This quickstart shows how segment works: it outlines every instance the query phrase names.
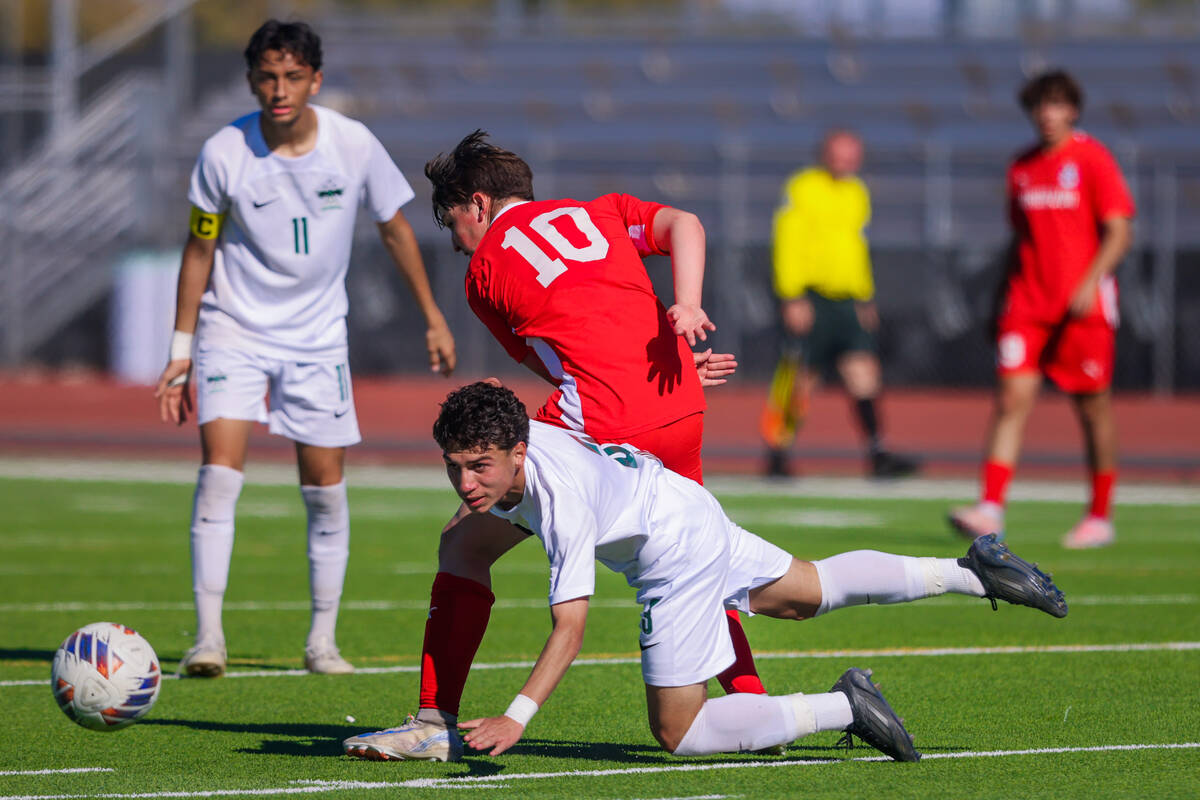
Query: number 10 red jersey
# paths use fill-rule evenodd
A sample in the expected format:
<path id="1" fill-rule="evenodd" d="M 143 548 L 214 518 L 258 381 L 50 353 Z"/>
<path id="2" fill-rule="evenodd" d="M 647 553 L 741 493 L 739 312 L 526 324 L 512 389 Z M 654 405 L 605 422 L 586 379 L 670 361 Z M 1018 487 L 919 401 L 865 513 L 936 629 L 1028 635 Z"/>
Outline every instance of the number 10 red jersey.
<path id="1" fill-rule="evenodd" d="M 470 307 L 517 362 L 534 352 L 559 384 L 534 418 L 612 442 L 668 424 L 704 409 L 703 393 L 686 340 L 674 333 L 641 260 L 647 254 L 665 254 L 652 235 L 653 216 L 664 206 L 615 193 L 586 203 L 568 199 L 517 203 L 500 210 L 472 257 L 464 283 Z"/>

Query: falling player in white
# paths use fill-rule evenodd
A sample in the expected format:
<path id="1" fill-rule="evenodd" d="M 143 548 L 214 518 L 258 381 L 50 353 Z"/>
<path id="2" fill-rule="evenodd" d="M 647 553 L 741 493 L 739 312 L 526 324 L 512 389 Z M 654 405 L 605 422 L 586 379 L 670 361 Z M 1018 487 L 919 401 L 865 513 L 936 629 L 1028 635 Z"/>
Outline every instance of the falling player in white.
<path id="1" fill-rule="evenodd" d="M 857 550 L 813 562 L 803 561 L 732 523 L 706 488 L 664 468 L 655 458 L 628 445 L 599 443 L 579 432 L 528 420 L 524 407 L 511 391 L 492 382 L 477 382 L 449 394 L 433 427 L 451 483 L 471 514 L 492 513 L 527 530 L 542 542 L 550 563 L 550 603 L 553 629 L 527 681 L 503 715 L 461 722 L 467 746 L 497 755 L 515 744 L 581 649 L 597 561 L 625 576 L 643 609 L 639 626 L 642 668 L 652 733 L 665 749 L 677 755 L 764 750 L 817 731 L 840 730 L 860 737 L 896 760 L 917 761 L 909 734 L 862 669 L 847 670 L 828 693 L 775 696 L 741 693 L 707 699 L 706 682 L 733 663 L 734 652 L 725 618 L 726 608 L 800 621 L 843 607 L 871 603 L 901 603 L 950 592 L 1030 606 L 1060 618 L 1068 613 L 1063 595 L 1043 572 L 1012 554 L 993 534 L 976 540 L 964 558 L 920 558 Z M 342 744 L 349 755 L 370 759 L 419 758 L 454 760 L 463 751 L 456 734 L 446 729 L 416 748 L 406 739 L 416 720 L 398 728 L 353 736 Z"/>
<path id="2" fill-rule="evenodd" d="M 217 677 L 225 672 L 226 654 L 221 614 L 234 536 L 234 511 L 241 488 L 249 434 L 255 422 L 269 422 L 270 431 L 295 441 L 301 493 L 307 509 L 312 621 L 305 648 L 305 667 L 318 673 L 349 673 L 354 669 L 336 649 L 335 626 L 349 552 L 349 517 L 343 472 L 346 447 L 360 441 L 347 360 L 345 283 L 358 204 L 365 204 L 377 223 L 384 245 L 408 284 L 427 324 L 426 341 L 432 369 L 449 375 L 455 364 L 454 340 L 434 299 L 411 226 L 399 209 L 414 193 L 377 139 L 360 123 L 309 102 L 322 84 L 320 40 L 307 24 L 268 21 L 253 34 L 245 51 L 250 89 L 262 108 L 224 127 L 206 142 L 190 178 L 192 215 L 179 278 L 175 327 L 168 363 L 156 387 L 162 420 L 182 424 L 193 410 L 193 384 L 202 449 L 191 527 L 193 579 L 197 617 L 196 642 L 179 664 L 182 674 Z"/>

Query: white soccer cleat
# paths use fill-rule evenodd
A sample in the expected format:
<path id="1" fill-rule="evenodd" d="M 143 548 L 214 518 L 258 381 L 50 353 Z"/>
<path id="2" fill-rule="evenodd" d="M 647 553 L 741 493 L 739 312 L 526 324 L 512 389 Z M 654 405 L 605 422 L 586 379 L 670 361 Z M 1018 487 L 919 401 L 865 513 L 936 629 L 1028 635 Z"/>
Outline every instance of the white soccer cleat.
<path id="1" fill-rule="evenodd" d="M 954 509 L 948 516 L 948 521 L 953 528 L 967 539 L 975 539 L 988 534 L 997 534 L 999 538 L 1003 538 L 1004 519 L 1001 511 L 996 510 L 994 504 L 982 502 L 971 506 L 965 506 Z"/>
<path id="2" fill-rule="evenodd" d="M 219 640 L 208 640 L 199 642 L 187 651 L 179 663 L 178 674 L 190 677 L 198 677 L 213 678 L 222 676 L 226 668 L 227 655 L 224 642 Z"/>
<path id="3" fill-rule="evenodd" d="M 1068 549 L 1086 549 L 1104 547 L 1113 544 L 1115 540 L 1115 530 L 1110 520 L 1094 516 L 1087 516 L 1076 525 L 1062 540 L 1062 546 Z"/>
<path id="4" fill-rule="evenodd" d="M 379 761 L 400 760 L 460 761 L 463 754 L 463 744 L 456 729 L 417 719 L 410 715 L 402 726 L 375 732 L 365 733 L 344 740 L 343 747 L 346 754 L 356 758 Z"/>
<path id="5" fill-rule="evenodd" d="M 338 649 L 328 637 L 322 636 L 307 646 L 305 650 L 305 666 L 308 671 L 317 674 L 341 675 L 355 673 L 355 667 L 343 658 Z"/>

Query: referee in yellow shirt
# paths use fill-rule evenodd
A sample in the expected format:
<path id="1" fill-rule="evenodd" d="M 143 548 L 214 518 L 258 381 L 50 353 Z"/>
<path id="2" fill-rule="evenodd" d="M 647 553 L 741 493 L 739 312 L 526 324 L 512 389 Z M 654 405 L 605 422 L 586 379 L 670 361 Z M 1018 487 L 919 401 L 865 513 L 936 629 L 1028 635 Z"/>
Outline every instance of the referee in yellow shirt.
<path id="1" fill-rule="evenodd" d="M 874 477 L 898 477 L 916 471 L 916 461 L 890 452 L 882 446 L 876 402 L 881 390 L 881 372 L 875 341 L 878 319 L 865 230 L 870 218 L 869 192 L 857 175 L 863 161 L 863 144 L 857 135 L 844 129 L 828 132 L 821 147 L 821 166 L 807 168 L 791 176 L 785 185 L 783 203 L 774 218 L 774 286 L 781 303 L 784 343 L 760 425 L 768 448 L 768 475 L 789 475 L 788 452 L 805 417 L 809 393 L 823 373 L 836 369 L 854 402 L 855 413 L 867 441 L 868 470 Z"/>

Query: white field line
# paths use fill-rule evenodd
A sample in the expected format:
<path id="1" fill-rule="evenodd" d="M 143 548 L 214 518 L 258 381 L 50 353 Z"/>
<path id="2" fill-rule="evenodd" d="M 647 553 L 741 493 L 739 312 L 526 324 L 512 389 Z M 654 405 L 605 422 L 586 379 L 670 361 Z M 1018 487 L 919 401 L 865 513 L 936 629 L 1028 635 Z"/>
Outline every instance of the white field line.
<path id="1" fill-rule="evenodd" d="M 47 769 L 35 770 L 8 770 L 0 771 L 0 776 L 33 776 L 101 772 L 115 772 L 116 770 L 112 768 L 100 767 L 80 767 L 76 768 Z"/>
<path id="2" fill-rule="evenodd" d="M 916 499 L 952 501 L 977 499 L 978 487 L 976 479 L 909 479 L 887 483 L 860 478 L 800 478 L 789 480 L 770 480 L 747 476 L 714 476 L 705 483 L 716 495 L 765 496 L 852 499 Z M 23 479 L 59 479 L 83 481 L 112 481 L 194 485 L 198 464 L 172 461 L 30 458 L 0 457 L 0 478 Z M 391 489 L 450 489 L 443 470 L 439 467 L 365 466 L 347 465 L 347 483 L 353 487 Z M 1120 484 L 1117 488 L 1115 502 L 1127 505 L 1200 505 L 1200 487 L 1172 484 Z M 1014 481 L 1008 495 L 1011 500 L 1083 503 L 1087 492 L 1083 481 Z M 296 486 L 295 465 L 250 463 L 246 470 L 246 482 L 255 485 Z"/>
<path id="3" fill-rule="evenodd" d="M 800 760 L 691 763 L 658 767 L 641 767 L 553 772 L 504 774 L 450 778 L 420 778 L 401 781 L 297 781 L 295 785 L 254 789 L 229 789 L 155 792 L 0 796 L 0 800 L 52 800 L 131 799 L 290 795 L 338 791 L 359 791 L 379 789 L 422 788 L 481 788 L 525 780 L 581 778 L 765 768 L 781 768 L 836 765 L 847 761 L 876 762 L 889 760 L 885 755 L 847 759 L 810 759 Z M 1200 742 L 1177 743 L 1111 745 L 923 754 L 923 760 L 985 758 L 1127 751 L 1200 749 Z"/>
<path id="4" fill-rule="evenodd" d="M 87 611 L 102 612 L 151 611 L 194 612 L 194 605 L 190 602 L 111 602 L 65 601 L 52 603 L 0 603 L 0 613 L 69 613 Z M 1148 605 L 1194 605 L 1200 602 L 1200 594 L 1165 594 L 1161 595 L 1104 595 L 1069 597 L 1068 601 L 1071 606 Z M 311 603 L 303 601 L 288 601 L 270 602 L 246 601 L 225 603 L 223 607 L 224 611 L 241 612 L 310 612 Z M 343 601 L 340 606 L 341 611 L 424 611 L 428 609 L 428 601 Z M 492 610 L 539 609 L 548 607 L 546 598 L 497 599 Z M 632 600 L 593 598 L 589 605 L 593 609 L 632 609 L 637 606 Z M 940 604 L 980 604 L 979 598 L 960 596 L 944 596 L 934 601 Z"/>
<path id="5" fill-rule="evenodd" d="M 1179 652 L 1200 650 L 1200 642 L 1161 642 L 1157 643 L 1072 644 L 1064 645 L 952 647 L 936 648 L 893 648 L 870 650 L 796 651 L 764 651 L 754 653 L 757 660 L 831 659 L 891 657 L 930 657 L 995 655 L 1101 653 L 1160 652 Z M 310 675 L 305 669 L 255 670 L 225 672 L 225 678 L 296 677 Z M 572 662 L 572 666 L 609 666 L 639 664 L 641 659 L 636 656 L 614 656 L 598 658 L 580 658 Z M 395 665 L 382 667 L 361 667 L 356 669 L 354 676 L 420 672 L 419 665 Z M 472 670 L 530 669 L 535 662 L 530 660 L 472 664 Z M 44 679 L 0 680 L 0 688 L 9 687 L 43 685 L 48 682 Z M 164 674 L 163 679 L 178 679 L 178 675 Z"/>

